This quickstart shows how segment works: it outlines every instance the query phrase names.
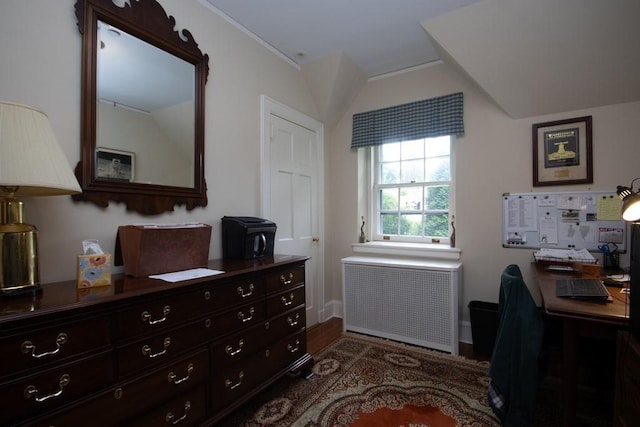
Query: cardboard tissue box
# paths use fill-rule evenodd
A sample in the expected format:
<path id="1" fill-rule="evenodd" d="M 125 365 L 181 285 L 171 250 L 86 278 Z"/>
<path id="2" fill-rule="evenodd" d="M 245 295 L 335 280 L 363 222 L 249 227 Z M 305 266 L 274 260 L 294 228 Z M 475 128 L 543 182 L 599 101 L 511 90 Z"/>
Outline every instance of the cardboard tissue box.
<path id="1" fill-rule="evenodd" d="M 211 235 L 211 225 L 198 223 L 196 224 L 163 224 L 141 225 L 128 225 L 119 227 L 116 242 L 116 265 L 124 264 L 125 275 L 136 277 L 146 277 L 152 275 L 187 270 L 197 268 L 208 267 L 209 247 Z"/>
<path id="2" fill-rule="evenodd" d="M 78 288 L 86 288 L 106 286 L 110 286 L 111 282 L 112 259 L 110 254 L 91 254 L 78 256 L 77 268 Z"/>

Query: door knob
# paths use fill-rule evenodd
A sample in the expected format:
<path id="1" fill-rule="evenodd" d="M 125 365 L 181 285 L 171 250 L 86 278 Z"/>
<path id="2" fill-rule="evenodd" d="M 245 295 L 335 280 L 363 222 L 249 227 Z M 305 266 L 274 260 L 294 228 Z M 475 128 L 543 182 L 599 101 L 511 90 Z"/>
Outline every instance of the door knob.
<path id="1" fill-rule="evenodd" d="M 320 240 L 320 238 L 318 237 L 312 237 L 312 241 L 315 242 L 319 242 Z"/>

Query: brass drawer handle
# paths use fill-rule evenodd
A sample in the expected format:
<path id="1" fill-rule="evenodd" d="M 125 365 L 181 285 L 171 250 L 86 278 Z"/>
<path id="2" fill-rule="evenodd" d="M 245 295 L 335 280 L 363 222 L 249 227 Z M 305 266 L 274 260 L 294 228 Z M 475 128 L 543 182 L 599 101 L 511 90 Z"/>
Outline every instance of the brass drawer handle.
<path id="1" fill-rule="evenodd" d="M 294 353 L 298 351 L 300 347 L 300 342 L 297 338 L 295 342 L 295 347 L 293 347 L 290 343 L 287 345 L 287 349 L 292 353 Z"/>
<path id="2" fill-rule="evenodd" d="M 295 318 L 296 319 L 292 319 L 291 317 L 286 318 L 288 322 L 291 327 L 295 326 L 299 323 L 300 317 L 299 313 L 296 313 Z"/>
<path id="3" fill-rule="evenodd" d="M 163 342 L 164 350 L 157 353 L 151 353 L 151 347 L 148 345 L 144 345 L 141 350 L 142 350 L 142 354 L 149 357 L 150 358 L 155 358 L 163 355 L 167 352 L 168 348 L 170 345 L 171 341 L 170 337 L 166 337 Z"/>
<path id="4" fill-rule="evenodd" d="M 243 371 L 240 371 L 238 375 L 238 381 L 234 384 L 230 379 L 226 379 L 225 381 L 225 385 L 228 389 L 232 390 L 238 387 L 242 384 L 242 380 L 244 376 L 244 375 Z"/>
<path id="5" fill-rule="evenodd" d="M 238 312 L 237 316 L 239 320 L 240 320 L 244 323 L 252 320 L 255 311 L 254 307 L 251 307 L 249 310 L 249 317 L 245 317 L 244 313 L 242 311 Z"/>
<path id="6" fill-rule="evenodd" d="M 172 383 L 176 385 L 177 385 L 184 382 L 188 380 L 193 372 L 194 368 L 194 367 L 193 363 L 189 363 L 187 367 L 187 374 L 184 378 L 177 379 L 177 375 L 173 372 L 168 373 L 168 382 Z"/>
<path id="7" fill-rule="evenodd" d="M 281 297 L 281 301 L 284 306 L 289 306 L 293 304 L 294 299 L 294 295 L 292 292 L 289 297 L 289 300 L 284 296 Z"/>
<path id="8" fill-rule="evenodd" d="M 291 271 L 288 276 L 288 279 L 283 275 L 280 276 L 280 280 L 281 284 L 286 286 L 291 284 L 293 281 L 294 275 Z"/>
<path id="9" fill-rule="evenodd" d="M 29 398 L 33 397 L 36 402 L 40 403 L 52 398 L 58 397 L 62 394 L 64 389 L 70 382 L 70 374 L 64 374 L 60 377 L 59 384 L 59 390 L 49 395 L 41 397 L 38 396 L 39 391 L 34 385 L 30 385 L 25 388 L 24 393 L 25 398 Z"/>
<path id="10" fill-rule="evenodd" d="M 237 292 L 242 298 L 246 298 L 252 295 L 254 291 L 254 285 L 249 283 L 248 292 L 245 292 L 244 288 L 242 286 L 238 286 L 237 288 Z"/>
<path id="11" fill-rule="evenodd" d="M 184 407 L 184 415 L 181 417 L 176 419 L 174 414 L 172 412 L 168 412 L 165 417 L 166 422 L 170 423 L 174 425 L 175 425 L 186 419 L 188 415 L 188 411 L 190 410 L 191 405 L 190 401 L 186 401 Z"/>
<path id="12" fill-rule="evenodd" d="M 47 356 L 57 354 L 61 350 L 62 346 L 66 343 L 68 338 L 66 333 L 59 333 L 56 338 L 55 345 L 56 343 L 56 349 L 54 350 L 37 354 L 35 353 L 36 349 L 35 345 L 30 341 L 26 341 L 22 343 L 21 347 L 21 351 L 26 354 L 31 352 L 31 357 L 38 359 Z"/>
<path id="13" fill-rule="evenodd" d="M 238 346 L 235 350 L 231 345 L 227 345 L 225 348 L 225 352 L 229 355 L 233 357 L 241 352 L 244 344 L 244 342 L 241 338 L 238 343 Z"/>
<path id="14" fill-rule="evenodd" d="M 141 320 L 144 322 L 148 322 L 149 325 L 154 325 L 166 321 L 171 310 L 170 306 L 166 305 L 163 309 L 163 317 L 155 320 L 151 320 L 151 315 L 149 312 L 145 310 L 141 315 Z"/>

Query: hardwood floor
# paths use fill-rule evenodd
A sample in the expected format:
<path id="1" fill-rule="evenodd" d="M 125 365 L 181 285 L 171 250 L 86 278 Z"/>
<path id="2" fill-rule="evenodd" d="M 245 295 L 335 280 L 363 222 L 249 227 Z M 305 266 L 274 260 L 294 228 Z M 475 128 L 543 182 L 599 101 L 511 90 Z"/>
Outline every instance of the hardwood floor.
<path id="1" fill-rule="evenodd" d="M 337 340 L 343 334 L 343 328 L 342 319 L 333 317 L 323 323 L 315 325 L 309 328 L 307 332 L 307 346 L 308 350 L 311 355 L 316 355 Z M 463 343 L 459 343 L 459 351 L 460 355 L 470 359 L 487 360 L 480 357 L 476 358 L 473 353 L 473 348 L 471 344 Z"/>
<path id="2" fill-rule="evenodd" d="M 342 334 L 343 330 L 342 319 L 333 317 L 320 324 L 317 324 L 308 329 L 307 334 L 307 349 L 312 356 L 317 354 L 337 340 Z"/>

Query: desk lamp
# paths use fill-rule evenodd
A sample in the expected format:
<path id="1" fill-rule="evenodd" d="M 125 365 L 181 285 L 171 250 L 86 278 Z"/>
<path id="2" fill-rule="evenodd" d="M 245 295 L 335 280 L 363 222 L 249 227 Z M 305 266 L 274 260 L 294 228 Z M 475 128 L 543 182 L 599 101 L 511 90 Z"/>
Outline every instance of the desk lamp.
<path id="1" fill-rule="evenodd" d="M 634 192 L 633 189 L 633 185 L 639 178 L 634 179 L 629 187 L 617 186 L 617 195 L 623 200 L 622 209 L 622 218 L 626 221 L 631 221 L 631 222 L 640 220 L 640 195 L 638 191 Z"/>
<path id="2" fill-rule="evenodd" d="M 39 274 L 37 248 L 37 229 L 32 225 L 23 222 L 23 202 L 17 199 L 16 195 L 36 196 L 41 195 L 60 195 L 80 193 L 81 189 L 44 113 L 27 106 L 0 101 L 0 296 L 5 296 L 37 291 L 39 287 Z"/>

